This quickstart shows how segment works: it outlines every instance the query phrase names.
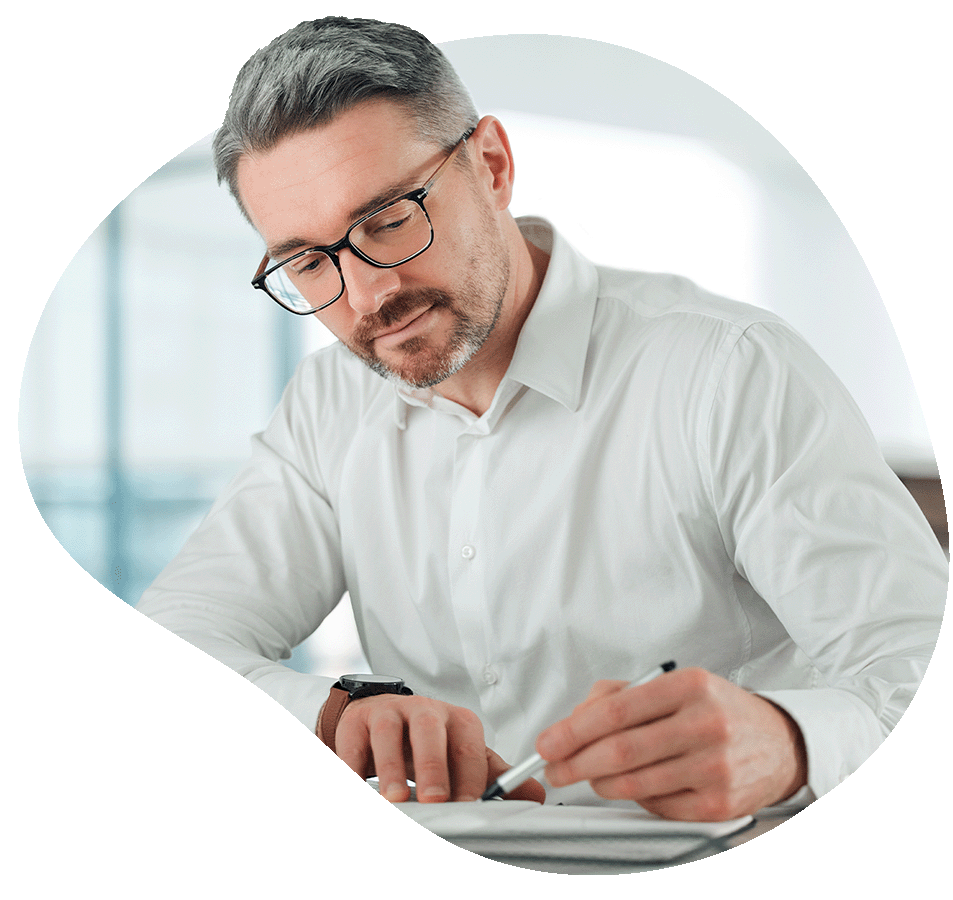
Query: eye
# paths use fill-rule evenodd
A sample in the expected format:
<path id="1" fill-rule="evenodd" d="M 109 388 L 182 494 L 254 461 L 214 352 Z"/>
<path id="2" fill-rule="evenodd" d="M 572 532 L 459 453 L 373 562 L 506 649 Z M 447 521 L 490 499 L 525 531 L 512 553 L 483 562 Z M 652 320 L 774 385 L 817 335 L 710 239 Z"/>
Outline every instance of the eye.
<path id="1" fill-rule="evenodd" d="M 286 267 L 290 269 L 297 276 L 319 274 L 330 261 L 328 256 L 320 252 L 308 253 L 288 263 Z"/>
<path id="2" fill-rule="evenodd" d="M 379 234 L 396 231 L 400 229 L 410 221 L 412 216 L 409 212 L 402 217 L 393 219 L 373 220 L 372 234 Z"/>

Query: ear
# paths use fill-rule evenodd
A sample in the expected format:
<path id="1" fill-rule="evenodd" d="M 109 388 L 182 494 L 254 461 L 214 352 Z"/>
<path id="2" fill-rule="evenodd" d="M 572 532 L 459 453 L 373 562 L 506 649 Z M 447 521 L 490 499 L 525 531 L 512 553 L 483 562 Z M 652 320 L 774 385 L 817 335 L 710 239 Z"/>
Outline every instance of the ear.
<path id="1" fill-rule="evenodd" d="M 515 173 L 513 156 L 508 137 L 500 121 L 492 116 L 485 116 L 479 122 L 471 137 L 467 139 L 468 149 L 478 182 L 488 193 L 496 209 L 501 210 L 508 208 L 511 199 Z"/>

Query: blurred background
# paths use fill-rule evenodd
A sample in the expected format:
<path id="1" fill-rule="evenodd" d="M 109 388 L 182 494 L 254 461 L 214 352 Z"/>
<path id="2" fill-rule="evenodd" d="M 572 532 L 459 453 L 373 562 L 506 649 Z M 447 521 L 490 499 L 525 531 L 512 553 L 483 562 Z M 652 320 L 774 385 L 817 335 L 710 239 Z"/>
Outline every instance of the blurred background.
<path id="1" fill-rule="evenodd" d="M 214 179 L 208 135 L 143 182 L 96 230 L 63 274 L 42 315 L 31 346 L 21 390 L 20 441 L 27 480 L 44 521 L 78 565 L 131 605 L 179 548 L 248 453 L 248 436 L 264 426 L 299 358 L 333 339 L 317 321 L 290 316 L 248 285 L 262 253 L 261 242 Z M 948 532 L 931 441 L 899 343 L 867 269 L 833 210 L 794 159 L 763 129 L 727 99 L 678 69 L 627 49 L 575 38 L 514 35 L 456 41 L 444 46 L 482 112 L 499 116 L 511 137 L 517 168 L 513 213 L 546 215 L 579 249 L 601 264 L 687 275 L 710 290 L 776 311 L 800 331 L 847 385 L 867 417 L 889 463 L 917 497 L 942 543 L 948 547 Z M 295 651 L 293 668 L 332 674 L 364 668 L 346 601 L 320 631 Z"/>

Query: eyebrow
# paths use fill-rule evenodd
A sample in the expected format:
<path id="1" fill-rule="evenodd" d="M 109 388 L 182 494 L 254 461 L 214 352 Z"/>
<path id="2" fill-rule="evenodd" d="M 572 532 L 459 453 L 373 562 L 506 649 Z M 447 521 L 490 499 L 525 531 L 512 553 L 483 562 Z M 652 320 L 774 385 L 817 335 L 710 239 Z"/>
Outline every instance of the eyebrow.
<path id="1" fill-rule="evenodd" d="M 352 224 L 364 216 L 411 191 L 420 186 L 416 179 L 405 179 L 391 185 L 364 203 L 351 210 L 347 220 Z M 319 246 L 331 246 L 316 244 L 311 240 L 299 237 L 292 237 L 265 249 L 271 259 L 278 262 L 299 251 Z"/>

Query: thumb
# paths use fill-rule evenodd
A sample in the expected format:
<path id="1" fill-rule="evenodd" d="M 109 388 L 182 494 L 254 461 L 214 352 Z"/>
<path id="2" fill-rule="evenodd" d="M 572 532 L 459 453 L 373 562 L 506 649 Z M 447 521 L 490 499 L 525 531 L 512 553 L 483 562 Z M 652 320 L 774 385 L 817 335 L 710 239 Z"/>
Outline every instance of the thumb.
<path id="1" fill-rule="evenodd" d="M 543 804 L 546 794 L 545 789 L 541 783 L 534 778 L 530 778 L 505 795 L 505 799 L 516 800 L 527 800 Z M 486 750 L 488 766 L 488 777 L 487 788 L 501 775 L 513 767 L 504 761 L 496 752 L 487 747 Z"/>

